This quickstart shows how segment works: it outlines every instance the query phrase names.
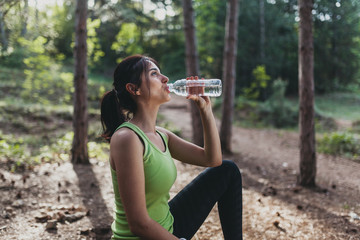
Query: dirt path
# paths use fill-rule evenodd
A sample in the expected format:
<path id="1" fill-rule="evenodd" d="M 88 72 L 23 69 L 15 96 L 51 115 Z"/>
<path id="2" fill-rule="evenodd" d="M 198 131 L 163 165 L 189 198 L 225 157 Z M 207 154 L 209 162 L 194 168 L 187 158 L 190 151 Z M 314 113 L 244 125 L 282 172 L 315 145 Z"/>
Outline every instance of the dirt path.
<path id="1" fill-rule="evenodd" d="M 360 215 L 359 188 L 360 178 L 360 164 L 344 159 L 318 155 L 318 173 L 317 182 L 322 189 L 315 191 L 300 188 L 295 185 L 298 166 L 297 134 L 283 131 L 234 128 L 233 145 L 234 155 L 225 157 L 237 163 L 243 175 L 243 223 L 244 239 L 267 239 L 271 240 L 286 239 L 314 240 L 343 239 L 351 240 L 360 239 L 360 222 L 354 214 Z M 91 166 L 73 165 L 69 163 L 55 164 L 43 164 L 25 175 L 15 174 L 0 168 L 0 239 L 108 239 L 111 234 L 110 225 L 112 221 L 113 195 L 108 163 L 93 159 Z M 160 113 L 164 121 L 181 130 L 182 136 L 189 139 L 191 135 L 190 116 L 185 99 L 174 96 L 172 101 L 161 108 Z M 216 206 L 193 239 L 218 240 L 223 239 Z M 176 161 L 178 172 L 178 178 L 171 192 L 172 197 L 197 175 L 203 168 L 185 165 Z"/>

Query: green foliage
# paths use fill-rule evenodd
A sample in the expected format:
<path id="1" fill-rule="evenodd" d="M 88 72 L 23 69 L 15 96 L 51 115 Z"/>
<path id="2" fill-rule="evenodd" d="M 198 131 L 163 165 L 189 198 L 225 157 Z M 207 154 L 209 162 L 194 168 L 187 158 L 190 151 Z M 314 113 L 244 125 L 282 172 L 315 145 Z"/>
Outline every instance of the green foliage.
<path id="1" fill-rule="evenodd" d="M 72 43 L 74 36 L 74 29 L 75 23 L 74 19 L 75 7 L 75 1 L 69 0 L 64 0 L 62 5 L 57 4 L 51 9 L 53 13 L 49 21 L 53 22 L 54 32 L 56 33 L 56 37 L 53 38 L 54 44 L 55 49 L 56 48 L 57 52 L 63 54 L 67 60 L 73 58 L 73 52 Z"/>
<path id="2" fill-rule="evenodd" d="M 298 119 L 298 112 L 297 107 L 294 107 L 291 103 L 286 100 L 285 96 L 285 92 L 287 84 L 286 82 L 280 79 L 278 79 L 273 82 L 272 89 L 272 94 L 270 98 L 263 103 L 261 103 L 258 112 L 260 119 L 266 123 L 279 128 L 289 127 L 293 127 L 297 125 Z"/>
<path id="3" fill-rule="evenodd" d="M 325 134 L 322 138 L 317 141 L 318 147 L 318 151 L 324 153 L 333 155 L 337 155 L 349 157 L 360 161 L 360 136 L 358 135 L 347 132 L 335 132 L 330 134 Z"/>
<path id="4" fill-rule="evenodd" d="M 96 19 L 92 20 L 91 19 L 87 19 L 87 45 L 88 65 L 91 69 L 95 64 L 98 64 L 102 57 L 104 57 L 105 53 L 101 50 L 99 39 L 97 36 L 97 34 L 96 30 L 100 27 L 101 23 L 100 19 Z"/>
<path id="5" fill-rule="evenodd" d="M 0 95 L 3 99 L 6 96 L 18 97 L 20 95 L 22 82 L 25 77 L 24 73 L 23 73 L 22 69 L 14 68 L 9 68 L 1 66 L 0 67 Z"/>
<path id="6" fill-rule="evenodd" d="M 226 8 L 226 1 L 212 0 L 203 1 L 199 0 L 195 0 L 193 4 L 196 16 L 195 19 L 196 34 L 198 42 L 198 48 L 200 67 L 201 75 L 205 77 L 218 78 L 222 78 L 222 67 L 224 43 Z"/>
<path id="7" fill-rule="evenodd" d="M 298 121 L 298 117 L 297 104 L 287 100 L 285 96 L 285 92 L 287 84 L 288 83 L 280 79 L 276 79 L 272 84 L 272 94 L 269 99 L 264 102 L 251 98 L 244 96 L 240 96 L 236 98 L 235 105 L 235 117 L 243 126 L 258 127 L 263 127 L 272 126 L 278 128 L 292 128 L 296 126 Z"/>
<path id="8" fill-rule="evenodd" d="M 26 67 L 24 71 L 26 77 L 23 83 L 23 89 L 21 96 L 26 100 L 33 102 L 40 102 L 46 104 L 51 102 L 64 103 L 69 103 L 73 90 L 72 73 L 60 73 L 60 66 L 49 54 L 46 50 L 46 46 L 47 40 L 43 37 L 39 36 L 35 40 L 31 41 L 22 38 L 18 39 L 21 44 L 27 51 L 27 56 L 24 60 Z"/>
<path id="9" fill-rule="evenodd" d="M 181 1 L 150 1 L 147 5 L 140 1 L 118 0 L 120 1 L 97 1 L 93 4 L 89 4 L 88 36 L 89 62 L 90 69 L 103 73 L 111 74 L 118 60 L 135 53 L 143 53 L 153 57 L 159 61 L 163 71 L 172 78 L 185 77 L 185 50 Z M 243 94 L 242 88 L 251 89 L 253 81 L 253 70 L 260 65 L 266 66 L 266 74 L 273 79 L 280 78 L 288 80 L 287 93 L 296 94 L 298 86 L 298 38 L 297 1 L 264 1 L 265 37 L 265 48 L 260 47 L 260 20 L 259 1 L 242 1 L 239 10 L 236 95 Z M 360 66 L 360 40 L 359 1 L 335 1 L 315 0 L 313 14 L 314 23 L 315 87 L 317 93 L 330 92 L 338 89 L 353 88 L 359 86 Z M 3 18 L 5 36 L 1 35 L 0 42 L 1 53 L 0 60 L 2 66 L 16 67 L 24 64 L 23 59 L 28 57 L 27 49 L 19 46 L 19 36 L 31 41 L 42 35 L 46 40 L 46 53 L 52 58 L 61 54 L 69 64 L 72 60 L 73 52 L 71 45 L 74 38 L 74 18 L 75 10 L 74 1 L 65 0 L 45 10 L 39 8 L 37 12 L 30 4 L 26 21 L 27 33 L 22 33 L 26 19 L 22 2 L 14 5 L 4 2 L 3 11 L 7 13 Z M 206 77 L 221 78 L 222 72 L 226 10 L 226 1 L 216 0 L 193 0 L 201 76 Z M 260 91 L 261 100 L 266 100 L 269 96 L 270 85 Z M 166 13 L 160 19 L 158 14 L 161 10 Z M 264 58 L 261 53 L 263 48 Z"/>
<path id="10" fill-rule="evenodd" d="M 19 47 L 16 47 L 11 53 L 7 52 L 0 55 L 0 61 L 2 66 L 4 67 L 15 68 L 24 67 L 24 63 L 23 60 L 25 56 L 25 51 L 23 48 Z"/>
<path id="11" fill-rule="evenodd" d="M 24 146 L 22 138 L 15 139 L 13 136 L 9 135 L 3 135 L 1 131 L 0 132 L 0 159 L 5 160 L 11 160 L 13 161 L 13 165 L 11 166 L 11 170 L 15 171 L 14 170 L 25 162 L 29 162 L 29 158 L 30 154 L 27 148 Z"/>
<path id="12" fill-rule="evenodd" d="M 260 20 L 259 1 L 242 1 L 239 10 L 239 23 L 237 65 L 237 80 L 236 84 L 237 94 L 242 95 L 241 89 L 245 87 L 249 87 L 252 82 L 253 78 L 252 72 L 255 67 L 259 65 L 265 65 L 268 75 L 273 79 L 280 78 L 288 80 L 288 86 L 293 92 L 297 92 L 297 63 L 298 59 L 297 48 L 297 41 L 298 37 L 297 32 L 296 12 L 295 9 L 296 1 L 264 1 L 265 36 L 264 59 L 262 59 L 260 51 Z M 265 95 L 261 97 L 265 100 L 269 95 Z"/>
<path id="13" fill-rule="evenodd" d="M 314 72 L 316 81 L 315 88 L 317 92 L 331 92 L 357 81 L 357 76 L 360 67 L 359 54 L 360 18 L 359 12 L 360 8 L 360 1 L 338 1 L 316 0 L 314 6 L 315 6 L 314 23 L 314 49 L 315 61 Z"/>
<path id="14" fill-rule="evenodd" d="M 251 83 L 250 87 L 244 88 L 243 90 L 245 98 L 257 100 L 255 99 L 259 99 L 261 90 L 266 88 L 268 84 L 268 81 L 271 79 L 269 75 L 266 74 L 266 69 L 264 65 L 259 65 L 254 69 L 252 73 L 253 77 L 253 81 Z"/>
<path id="15" fill-rule="evenodd" d="M 138 43 L 140 43 L 140 33 L 139 29 L 135 23 L 126 23 L 122 24 L 121 29 L 119 32 L 116 36 L 116 40 L 112 45 L 111 49 L 115 51 L 121 55 L 122 56 L 126 56 L 134 54 L 140 54 L 144 51 L 143 50 L 142 46 Z M 123 59 L 118 59 L 118 63 L 119 62 Z"/>

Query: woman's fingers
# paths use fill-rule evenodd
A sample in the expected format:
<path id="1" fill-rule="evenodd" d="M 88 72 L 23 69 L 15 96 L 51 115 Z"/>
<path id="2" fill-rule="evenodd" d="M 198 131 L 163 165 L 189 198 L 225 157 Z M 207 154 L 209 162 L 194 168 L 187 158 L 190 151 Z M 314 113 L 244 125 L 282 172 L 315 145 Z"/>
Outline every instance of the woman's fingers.
<path id="1" fill-rule="evenodd" d="M 207 105 L 211 104 L 210 102 L 210 98 L 206 96 L 189 95 L 186 98 L 193 101 L 197 104 L 200 109 L 205 108 L 206 108 Z"/>

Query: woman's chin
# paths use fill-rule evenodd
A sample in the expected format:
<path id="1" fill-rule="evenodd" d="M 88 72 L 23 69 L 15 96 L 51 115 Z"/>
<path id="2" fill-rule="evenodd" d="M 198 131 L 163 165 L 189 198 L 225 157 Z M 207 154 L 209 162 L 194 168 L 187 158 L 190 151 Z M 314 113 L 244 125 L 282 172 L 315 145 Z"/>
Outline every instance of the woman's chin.
<path id="1" fill-rule="evenodd" d="M 166 102 L 169 102 L 171 99 L 171 95 L 169 94 Z"/>

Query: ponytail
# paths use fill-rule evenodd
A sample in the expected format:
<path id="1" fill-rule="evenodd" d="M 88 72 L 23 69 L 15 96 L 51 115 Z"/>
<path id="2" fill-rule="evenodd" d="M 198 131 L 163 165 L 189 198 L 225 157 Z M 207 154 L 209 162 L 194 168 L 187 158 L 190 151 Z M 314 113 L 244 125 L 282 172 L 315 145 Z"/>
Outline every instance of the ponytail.
<path id="1" fill-rule="evenodd" d="M 117 96 L 116 90 L 112 90 L 107 92 L 103 95 L 101 102 L 101 123 L 103 128 L 103 132 L 102 137 L 109 142 L 111 137 L 115 131 L 117 127 L 127 120 L 127 118 L 121 109 L 119 105 L 119 100 Z"/>

